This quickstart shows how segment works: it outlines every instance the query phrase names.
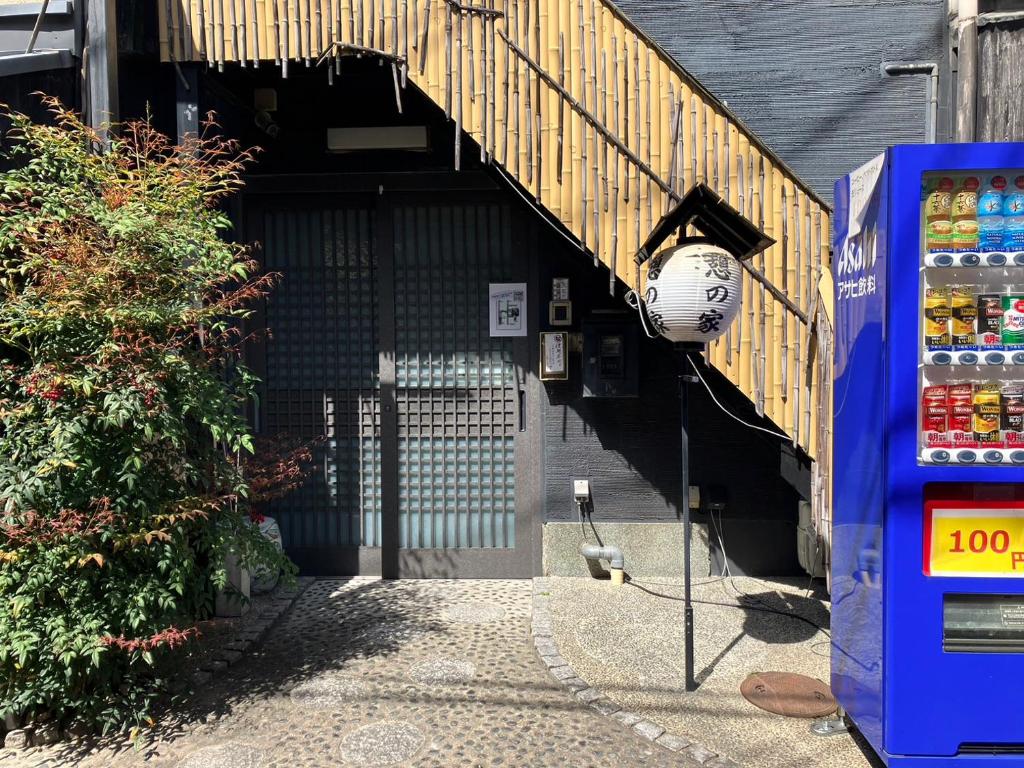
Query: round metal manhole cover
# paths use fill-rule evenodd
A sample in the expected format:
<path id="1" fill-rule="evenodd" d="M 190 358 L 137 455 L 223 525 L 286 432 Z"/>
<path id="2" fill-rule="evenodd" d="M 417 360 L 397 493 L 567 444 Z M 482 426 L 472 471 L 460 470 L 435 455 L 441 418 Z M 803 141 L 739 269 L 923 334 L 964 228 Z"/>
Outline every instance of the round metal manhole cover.
<path id="1" fill-rule="evenodd" d="M 749 702 L 766 711 L 790 717 L 809 718 L 822 717 L 836 711 L 837 703 L 828 686 L 819 680 L 795 673 L 777 672 L 762 672 L 752 674 L 745 679 L 740 687 L 741 693 Z"/>

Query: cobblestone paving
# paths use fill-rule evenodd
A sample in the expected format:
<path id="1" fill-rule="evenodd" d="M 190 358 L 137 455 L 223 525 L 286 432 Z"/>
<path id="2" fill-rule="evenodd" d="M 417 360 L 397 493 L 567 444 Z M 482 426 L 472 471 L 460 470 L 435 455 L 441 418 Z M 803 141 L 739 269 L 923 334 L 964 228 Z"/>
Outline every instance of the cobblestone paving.
<path id="1" fill-rule="evenodd" d="M 602 766 L 609 765 L 696 768 L 699 764 L 641 738 L 625 723 L 605 716 L 574 699 L 538 658 L 530 637 L 531 582 L 527 581 L 382 581 L 357 579 L 315 582 L 259 648 L 218 677 L 148 743 L 137 749 L 108 746 L 75 752 L 67 745 L 0 757 L 0 768 L 79 766 L 83 768 L 145 766 L 160 768 L 313 768 L 321 766 Z"/>

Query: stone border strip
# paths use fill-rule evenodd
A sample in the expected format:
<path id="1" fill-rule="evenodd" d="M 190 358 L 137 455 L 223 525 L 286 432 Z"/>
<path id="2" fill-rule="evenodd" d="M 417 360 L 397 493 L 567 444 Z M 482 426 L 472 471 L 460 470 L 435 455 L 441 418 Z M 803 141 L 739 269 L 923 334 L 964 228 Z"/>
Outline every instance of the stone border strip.
<path id="1" fill-rule="evenodd" d="M 294 588 L 279 587 L 263 597 L 269 601 L 269 606 L 253 619 L 247 621 L 248 613 L 240 617 L 239 628 L 227 642 L 199 664 L 199 668 L 191 673 L 187 678 L 182 677 L 178 692 L 183 691 L 189 683 L 195 689 L 209 683 L 213 676 L 238 662 L 244 654 L 264 639 L 272 627 L 294 604 L 301 595 L 316 579 L 311 577 L 297 578 Z M 88 734 L 73 732 L 61 733 L 52 722 L 38 725 L 30 725 L 7 732 L 1 747 L 5 752 L 49 745 L 59 742 L 64 737 L 71 739 Z"/>
<path id="2" fill-rule="evenodd" d="M 201 663 L 198 670 L 192 673 L 189 680 L 194 689 L 209 683 L 213 676 L 233 665 L 242 658 L 245 653 L 262 641 L 281 616 L 292 606 L 306 589 L 316 580 L 312 577 L 300 577 L 293 588 L 278 587 L 270 596 L 270 606 L 259 614 L 255 620 L 246 622 L 246 615 L 242 616 L 239 631 L 215 653 Z"/>
<path id="3" fill-rule="evenodd" d="M 708 749 L 681 735 L 669 733 L 661 726 L 637 713 L 622 709 L 619 705 L 583 680 L 561 655 L 554 639 L 550 609 L 550 579 L 546 577 L 533 578 L 531 634 L 538 654 L 552 676 L 568 689 L 573 697 L 604 715 L 610 717 L 631 728 L 634 732 L 660 746 L 685 756 L 706 768 L 740 768 L 735 762 Z"/>

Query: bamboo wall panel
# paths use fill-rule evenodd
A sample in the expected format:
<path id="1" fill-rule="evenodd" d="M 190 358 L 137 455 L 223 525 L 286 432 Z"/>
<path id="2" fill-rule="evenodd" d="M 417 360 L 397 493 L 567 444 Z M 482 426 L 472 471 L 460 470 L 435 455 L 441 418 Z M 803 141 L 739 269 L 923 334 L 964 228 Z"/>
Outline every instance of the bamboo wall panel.
<path id="1" fill-rule="evenodd" d="M 703 180 L 778 242 L 748 263 L 743 286 L 743 310 L 725 336 L 708 350 L 708 359 L 746 394 L 757 409 L 826 468 L 829 386 L 826 374 L 829 330 L 819 299 L 818 280 L 827 265 L 829 211 L 823 203 L 696 81 L 629 24 L 612 5 L 597 0 L 369 0 L 158 0 L 164 61 L 206 61 L 211 67 L 277 65 L 286 77 L 289 66 L 321 66 L 331 78 L 345 55 L 373 55 L 391 64 L 397 96 L 409 79 L 435 101 L 456 125 L 456 145 L 471 137 L 485 161 L 497 163 L 582 243 L 597 263 L 609 267 L 611 290 L 616 278 L 641 291 L 645 277 L 633 262 L 636 250 L 661 215 L 692 185 Z"/>

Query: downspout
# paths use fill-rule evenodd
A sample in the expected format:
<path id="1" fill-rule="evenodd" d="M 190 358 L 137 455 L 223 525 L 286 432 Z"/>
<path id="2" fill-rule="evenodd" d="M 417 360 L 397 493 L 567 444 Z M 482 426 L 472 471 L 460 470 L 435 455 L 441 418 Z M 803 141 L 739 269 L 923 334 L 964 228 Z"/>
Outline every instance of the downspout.
<path id="1" fill-rule="evenodd" d="M 109 142 L 109 128 L 119 120 L 117 36 L 115 0 L 84 0 L 86 12 L 84 34 L 83 67 L 85 75 L 83 98 L 89 124 L 105 143 Z"/>
<path id="2" fill-rule="evenodd" d="M 924 74 L 928 75 L 927 89 L 926 93 L 927 105 L 925 124 L 926 143 L 935 143 L 937 131 L 938 101 L 938 75 L 939 67 L 937 62 L 919 61 L 909 62 L 883 62 L 881 67 L 884 74 L 892 76 Z"/>
<path id="3" fill-rule="evenodd" d="M 583 541 L 579 549 L 581 555 L 588 560 L 608 560 L 610 563 L 611 583 L 617 587 L 624 583 L 624 557 L 620 548 L 613 545 L 590 544 Z"/>
<path id="4" fill-rule="evenodd" d="M 978 0 L 958 0 L 957 5 L 957 59 L 958 63 L 957 96 L 956 141 L 961 142 L 971 142 L 975 140 L 976 132 L 977 80 L 978 27 Z"/>

